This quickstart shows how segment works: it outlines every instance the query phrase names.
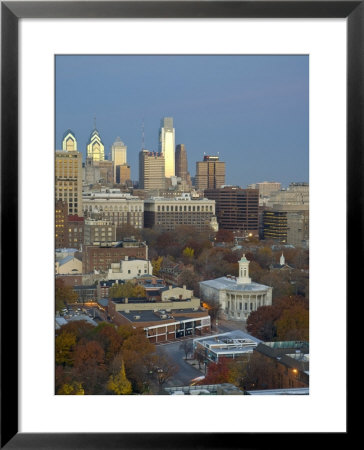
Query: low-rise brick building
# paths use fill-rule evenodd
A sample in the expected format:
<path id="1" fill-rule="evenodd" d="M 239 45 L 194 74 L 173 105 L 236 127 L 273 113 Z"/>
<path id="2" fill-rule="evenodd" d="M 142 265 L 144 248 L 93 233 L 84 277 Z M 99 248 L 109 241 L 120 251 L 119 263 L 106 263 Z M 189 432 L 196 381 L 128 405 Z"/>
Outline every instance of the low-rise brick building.
<path id="1" fill-rule="evenodd" d="M 122 241 L 106 244 L 102 244 L 85 246 L 83 254 L 84 273 L 101 272 L 107 272 L 111 264 L 119 262 L 127 256 L 142 259 L 148 259 L 148 247 L 145 242 L 138 241 L 132 238 L 128 239 L 126 238 Z"/>

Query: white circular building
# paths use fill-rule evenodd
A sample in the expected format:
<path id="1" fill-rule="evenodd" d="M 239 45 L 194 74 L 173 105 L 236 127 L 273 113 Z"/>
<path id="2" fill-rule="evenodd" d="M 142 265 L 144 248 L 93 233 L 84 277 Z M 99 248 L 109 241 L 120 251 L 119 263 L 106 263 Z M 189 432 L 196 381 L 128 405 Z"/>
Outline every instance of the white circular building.
<path id="1" fill-rule="evenodd" d="M 272 287 L 252 282 L 249 276 L 249 263 L 244 254 L 239 263 L 239 277 L 228 276 L 222 277 L 212 280 L 208 280 L 200 282 L 200 290 L 201 298 L 218 300 L 221 305 L 221 309 L 226 319 L 240 320 L 245 321 L 251 312 L 256 310 L 261 306 L 272 305 Z"/>

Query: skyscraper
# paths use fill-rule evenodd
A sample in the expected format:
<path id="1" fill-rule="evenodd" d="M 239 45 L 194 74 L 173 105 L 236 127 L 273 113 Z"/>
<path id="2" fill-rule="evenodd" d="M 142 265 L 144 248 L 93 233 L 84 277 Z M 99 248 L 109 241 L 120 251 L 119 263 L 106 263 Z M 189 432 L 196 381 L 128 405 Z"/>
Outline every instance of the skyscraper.
<path id="1" fill-rule="evenodd" d="M 225 162 L 220 161 L 218 156 L 213 156 L 205 155 L 203 161 L 196 162 L 196 176 L 195 180 L 196 188 L 200 190 L 209 189 L 215 189 L 219 188 L 225 184 Z"/>
<path id="2" fill-rule="evenodd" d="M 142 150 L 139 154 L 139 188 L 144 190 L 165 189 L 165 158 L 164 154 L 148 151 L 150 150 Z"/>
<path id="3" fill-rule="evenodd" d="M 234 230 L 242 231 L 245 235 L 251 233 L 257 237 L 259 228 L 258 217 L 259 191 L 256 189 L 243 189 L 238 186 L 224 186 L 223 188 L 215 189 L 206 189 L 204 192 L 205 197 L 216 201 L 216 212 L 217 220 L 221 229 Z"/>
<path id="4" fill-rule="evenodd" d="M 173 127 L 173 117 L 165 117 L 161 122 L 160 135 L 159 133 L 160 147 L 160 153 L 164 154 L 165 162 L 165 177 L 175 176 L 175 130 Z"/>
<path id="5" fill-rule="evenodd" d="M 87 145 L 87 158 L 91 158 L 94 161 L 104 161 L 105 159 L 104 150 L 104 146 L 100 136 L 98 130 L 95 128 L 92 132 L 89 139 L 89 143 Z"/>
<path id="6" fill-rule="evenodd" d="M 181 178 L 183 181 L 188 182 L 189 176 L 188 170 L 187 153 L 184 144 L 180 144 L 176 146 L 175 159 L 176 171 L 176 176 Z"/>
<path id="7" fill-rule="evenodd" d="M 82 154 L 76 151 L 77 147 L 77 142 L 74 133 L 69 130 L 63 135 L 62 148 L 67 150 L 62 150 L 56 151 L 55 165 L 55 199 L 64 201 L 67 205 L 68 209 L 67 214 L 77 214 L 81 216 L 83 215 L 82 206 Z"/>
<path id="8" fill-rule="evenodd" d="M 125 165 L 126 165 L 127 161 L 127 146 L 121 141 L 120 137 L 117 137 L 111 148 L 112 158 L 114 170 L 114 183 L 120 183 L 120 166 Z"/>

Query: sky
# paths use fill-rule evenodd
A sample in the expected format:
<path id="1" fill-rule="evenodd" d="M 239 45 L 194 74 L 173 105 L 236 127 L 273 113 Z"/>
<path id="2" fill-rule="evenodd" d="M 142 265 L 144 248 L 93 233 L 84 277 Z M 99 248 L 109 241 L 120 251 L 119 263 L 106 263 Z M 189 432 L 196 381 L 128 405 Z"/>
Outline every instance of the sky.
<path id="1" fill-rule="evenodd" d="M 142 147 L 142 131 L 144 122 L 144 148 L 158 152 L 160 122 L 163 117 L 174 117 L 175 144 L 185 144 L 191 177 L 195 176 L 196 162 L 203 159 L 204 154 L 217 155 L 226 163 L 226 184 L 238 185 L 244 188 L 249 184 L 266 181 L 281 182 L 284 188 L 292 182 L 309 182 L 309 59 L 307 55 L 133 55 L 56 55 L 55 102 L 56 123 L 55 148 L 60 150 L 64 132 L 69 129 L 75 133 L 79 149 L 85 157 L 87 144 L 95 123 L 105 147 L 105 156 L 110 159 L 111 146 L 118 136 L 127 145 L 127 161 L 131 168 L 131 179 L 138 180 L 138 154 Z"/>

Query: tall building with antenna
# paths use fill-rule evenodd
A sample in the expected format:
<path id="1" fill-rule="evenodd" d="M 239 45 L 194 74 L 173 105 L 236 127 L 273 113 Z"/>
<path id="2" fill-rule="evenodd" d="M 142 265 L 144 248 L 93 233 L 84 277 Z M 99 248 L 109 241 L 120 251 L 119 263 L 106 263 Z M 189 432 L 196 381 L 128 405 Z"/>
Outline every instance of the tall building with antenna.
<path id="1" fill-rule="evenodd" d="M 173 126 L 173 117 L 166 117 L 161 120 L 161 126 L 159 136 L 160 149 L 160 153 L 164 155 L 165 161 L 165 177 L 167 178 L 175 176 L 175 130 Z"/>

